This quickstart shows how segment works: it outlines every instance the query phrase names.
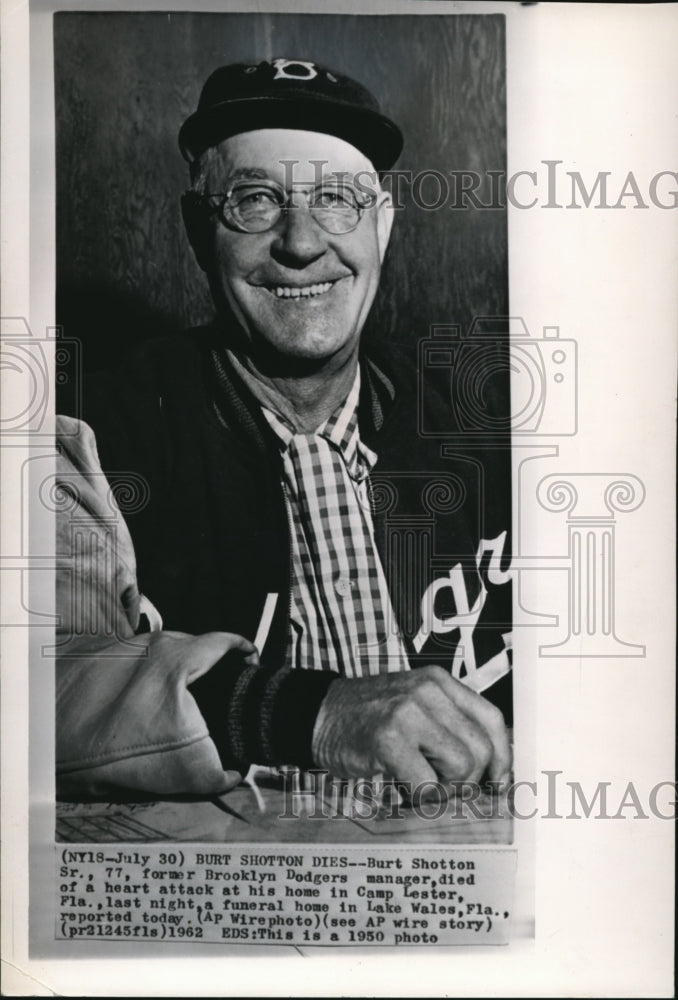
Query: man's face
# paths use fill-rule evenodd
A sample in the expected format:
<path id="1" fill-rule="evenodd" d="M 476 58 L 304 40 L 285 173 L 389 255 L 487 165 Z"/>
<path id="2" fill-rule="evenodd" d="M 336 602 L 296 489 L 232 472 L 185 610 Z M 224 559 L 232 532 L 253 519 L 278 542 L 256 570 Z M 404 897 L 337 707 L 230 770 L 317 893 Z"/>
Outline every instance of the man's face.
<path id="1" fill-rule="evenodd" d="M 370 186 L 363 175 L 359 182 L 375 191 L 376 179 L 372 165 L 356 148 L 336 137 L 318 133 L 284 129 L 264 129 L 238 135 L 224 141 L 210 165 L 206 187 L 207 192 L 225 192 L 236 179 L 253 178 L 271 180 L 293 195 L 292 208 L 267 232 L 251 233 L 230 229 L 215 215 L 205 264 L 215 299 L 225 298 L 255 351 L 263 349 L 286 358 L 323 362 L 335 358 L 343 361 L 357 351 L 359 336 L 373 300 L 390 231 L 392 217 L 389 196 L 378 191 L 378 203 L 364 211 L 355 230 L 338 235 L 327 233 L 314 219 L 300 190 L 309 190 L 317 184 L 321 168 L 323 175 L 344 175 L 348 181 L 363 171 L 375 178 Z"/>

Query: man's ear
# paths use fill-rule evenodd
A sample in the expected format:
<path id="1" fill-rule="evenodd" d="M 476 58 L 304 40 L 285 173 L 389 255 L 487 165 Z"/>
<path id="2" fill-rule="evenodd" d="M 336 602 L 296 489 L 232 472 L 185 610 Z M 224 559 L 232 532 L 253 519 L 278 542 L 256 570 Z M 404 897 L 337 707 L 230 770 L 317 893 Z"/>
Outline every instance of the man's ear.
<path id="1" fill-rule="evenodd" d="M 391 196 L 388 192 L 382 192 L 379 196 L 377 207 L 377 233 L 380 263 L 383 263 L 385 254 L 390 238 L 394 217 L 394 209 Z"/>
<path id="2" fill-rule="evenodd" d="M 203 271 L 207 271 L 210 257 L 210 240 L 212 229 L 210 220 L 201 203 L 200 197 L 191 191 L 182 194 L 181 203 L 182 216 L 187 235 L 199 265 Z"/>

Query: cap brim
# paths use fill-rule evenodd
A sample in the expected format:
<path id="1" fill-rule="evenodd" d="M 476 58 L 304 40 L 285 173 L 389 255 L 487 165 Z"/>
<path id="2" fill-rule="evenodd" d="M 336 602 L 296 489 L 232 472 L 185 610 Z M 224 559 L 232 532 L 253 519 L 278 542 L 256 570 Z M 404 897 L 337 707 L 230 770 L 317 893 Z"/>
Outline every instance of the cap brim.
<path id="1" fill-rule="evenodd" d="M 389 119 L 374 110 L 317 98 L 310 100 L 291 100 L 285 97 L 275 98 L 267 96 L 240 98 L 196 112 L 185 121 L 179 132 L 179 144 L 182 155 L 190 162 L 194 160 L 206 149 L 236 134 L 262 128 L 289 128 L 335 135 L 359 149 L 371 162 L 377 170 L 388 170 L 400 155 L 403 145 L 403 137 L 398 127 Z"/>

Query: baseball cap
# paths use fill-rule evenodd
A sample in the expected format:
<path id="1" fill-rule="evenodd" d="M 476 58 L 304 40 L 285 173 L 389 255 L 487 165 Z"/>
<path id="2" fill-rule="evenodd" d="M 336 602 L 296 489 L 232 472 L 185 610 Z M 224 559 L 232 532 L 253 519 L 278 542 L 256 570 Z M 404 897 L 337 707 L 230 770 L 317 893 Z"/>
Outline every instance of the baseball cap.
<path id="1" fill-rule="evenodd" d="M 191 162 L 208 148 L 233 135 L 262 128 L 289 128 L 326 133 L 342 138 L 363 152 L 377 170 L 385 170 L 391 167 L 402 150 L 403 138 L 399 128 L 383 114 L 375 96 L 360 83 L 320 64 L 304 60 L 278 58 L 256 64 L 230 64 L 215 70 L 204 84 L 196 111 L 183 124 L 179 133 L 179 146 L 184 158 Z"/>

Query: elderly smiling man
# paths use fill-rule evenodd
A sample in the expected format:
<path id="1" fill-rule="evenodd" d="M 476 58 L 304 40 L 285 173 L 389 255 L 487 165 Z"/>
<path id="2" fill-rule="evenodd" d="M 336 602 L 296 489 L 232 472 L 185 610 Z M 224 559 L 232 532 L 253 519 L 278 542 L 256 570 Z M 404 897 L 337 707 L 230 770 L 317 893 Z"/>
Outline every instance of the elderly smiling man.
<path id="1" fill-rule="evenodd" d="M 441 471 L 440 449 L 418 437 L 414 376 L 390 350 L 369 354 L 361 348 L 361 333 L 376 292 L 393 220 L 393 207 L 376 174 L 392 166 L 402 147 L 401 134 L 362 85 L 312 62 L 281 60 L 219 68 L 205 84 L 197 110 L 180 129 L 180 147 L 190 163 L 192 187 L 182 204 L 187 232 L 218 309 L 214 326 L 143 346 L 115 376 L 90 382 L 82 424 L 61 418 L 60 472 L 66 510 L 59 527 L 58 596 L 64 654 L 58 666 L 57 763 L 59 789 L 65 794 L 105 794 L 122 789 L 158 793 L 219 793 L 238 782 L 251 763 L 325 768 L 339 778 L 381 773 L 405 781 L 506 779 L 511 760 L 503 718 L 496 707 L 450 673 L 450 657 L 462 657 L 469 676 L 477 666 L 471 640 L 448 647 L 445 668 L 428 643 L 455 629 L 430 613 L 413 640 L 398 625 L 423 613 L 440 586 L 454 592 L 460 622 L 465 610 L 450 576 L 423 578 L 412 566 L 395 564 L 386 541 L 378 493 L 397 481 L 403 517 L 420 514 L 420 470 Z M 439 513 L 436 543 L 469 578 L 471 608 L 481 606 L 487 592 L 476 562 L 478 542 L 463 515 Z M 126 475 L 145 484 L 145 502 L 117 508 L 101 469 L 112 483 Z M 432 391 L 426 398 L 428 417 L 445 426 L 450 401 Z M 507 650 L 489 650 L 495 667 Z"/>

